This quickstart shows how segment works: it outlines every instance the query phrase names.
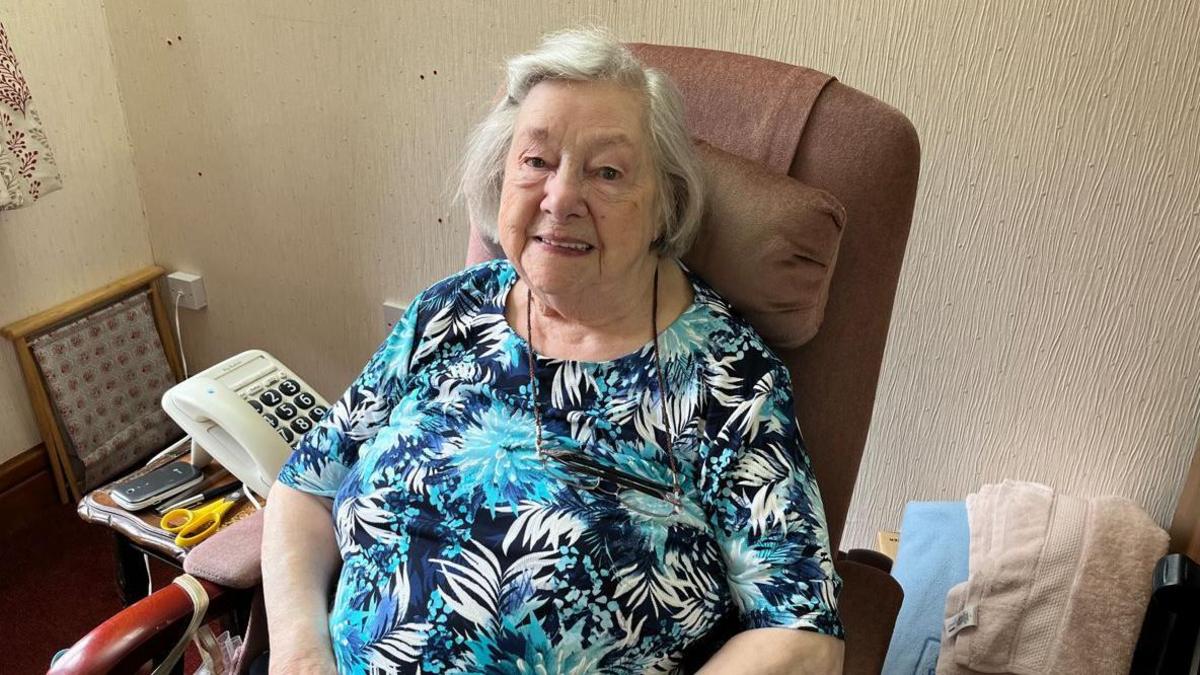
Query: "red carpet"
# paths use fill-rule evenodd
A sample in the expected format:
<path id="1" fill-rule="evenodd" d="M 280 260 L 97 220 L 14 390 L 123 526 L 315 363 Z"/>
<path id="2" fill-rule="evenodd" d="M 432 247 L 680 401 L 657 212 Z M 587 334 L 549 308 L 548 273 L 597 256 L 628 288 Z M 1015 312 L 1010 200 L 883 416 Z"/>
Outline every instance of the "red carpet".
<path id="1" fill-rule="evenodd" d="M 0 540 L 0 674 L 20 675 L 45 672 L 53 655 L 60 649 L 68 647 L 94 627 L 121 609 L 116 582 L 113 536 L 110 529 L 81 521 L 71 506 L 55 505 L 27 515 L 28 525 L 9 537 Z M 151 569 L 158 587 L 175 575 L 164 564 L 152 560 Z"/>

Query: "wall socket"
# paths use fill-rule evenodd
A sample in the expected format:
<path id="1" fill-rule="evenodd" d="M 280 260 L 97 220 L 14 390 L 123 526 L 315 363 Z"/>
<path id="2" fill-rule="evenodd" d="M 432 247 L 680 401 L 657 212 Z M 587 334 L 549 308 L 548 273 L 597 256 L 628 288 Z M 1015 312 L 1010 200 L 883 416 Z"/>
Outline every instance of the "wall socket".
<path id="1" fill-rule="evenodd" d="M 384 318 L 387 330 L 392 331 L 395 326 L 402 318 L 408 307 L 408 302 L 403 303 L 395 301 L 386 301 L 383 303 L 384 313 Z"/>
<path id="2" fill-rule="evenodd" d="M 203 308 L 207 305 L 206 293 L 202 276 L 185 272 L 173 272 L 167 276 L 168 282 L 168 295 L 167 302 L 169 306 L 174 306 L 176 295 L 182 293 L 178 303 L 180 307 L 196 310 Z"/>

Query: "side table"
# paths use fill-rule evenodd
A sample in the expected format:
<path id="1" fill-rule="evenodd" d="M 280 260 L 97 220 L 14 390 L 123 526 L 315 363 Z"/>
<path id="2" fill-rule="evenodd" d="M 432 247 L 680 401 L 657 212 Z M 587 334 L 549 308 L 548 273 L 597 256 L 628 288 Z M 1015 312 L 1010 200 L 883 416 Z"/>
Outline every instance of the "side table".
<path id="1" fill-rule="evenodd" d="M 84 521 L 101 524 L 113 529 L 116 544 L 117 580 L 123 603 L 127 606 L 147 595 L 149 580 L 142 558 L 143 554 L 150 555 L 181 570 L 188 549 L 174 544 L 175 535 L 159 527 L 161 518 L 151 507 L 135 513 L 123 509 L 112 500 L 110 492 L 114 484 L 143 474 L 174 461 L 191 462 L 187 444 L 180 448 L 155 459 L 142 468 L 86 494 L 77 507 L 78 514 Z M 230 483 L 237 480 L 215 461 L 202 469 L 205 477 L 201 486 L 206 489 Z M 221 528 L 252 514 L 257 509 L 247 500 L 242 500 L 227 514 Z"/>

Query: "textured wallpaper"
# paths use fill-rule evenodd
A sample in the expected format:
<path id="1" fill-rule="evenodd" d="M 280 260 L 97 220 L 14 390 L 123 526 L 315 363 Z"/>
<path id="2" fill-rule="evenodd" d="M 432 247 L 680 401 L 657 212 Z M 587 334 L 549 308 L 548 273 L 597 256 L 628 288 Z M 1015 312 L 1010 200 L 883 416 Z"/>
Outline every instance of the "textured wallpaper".
<path id="1" fill-rule="evenodd" d="M 739 51 L 822 69 L 906 112 L 920 132 L 923 148 L 922 181 L 870 438 L 847 532 L 847 544 L 868 544 L 879 527 L 895 527 L 907 500 L 960 498 L 983 482 L 1009 477 L 1040 480 L 1076 494 L 1118 493 L 1134 498 L 1165 523 L 1200 428 L 1200 182 L 1198 9 L 1191 1 L 1134 2 L 616 2 L 363 3 L 109 0 L 106 5 L 119 81 L 156 259 L 167 266 L 206 274 L 210 308 L 184 317 L 184 342 L 196 368 L 245 348 L 262 347 L 282 358 L 329 397 L 338 395 L 383 336 L 382 301 L 404 300 L 461 265 L 466 228 L 463 210 L 450 204 L 454 169 L 466 134 L 496 87 L 502 57 L 529 47 L 546 30 L 589 21 L 606 24 L 626 39 Z"/>

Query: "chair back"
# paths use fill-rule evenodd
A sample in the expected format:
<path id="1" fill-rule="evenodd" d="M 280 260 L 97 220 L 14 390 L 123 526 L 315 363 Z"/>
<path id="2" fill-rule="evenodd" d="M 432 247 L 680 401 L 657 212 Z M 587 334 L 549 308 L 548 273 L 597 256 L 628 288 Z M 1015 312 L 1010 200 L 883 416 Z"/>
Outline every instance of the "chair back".
<path id="1" fill-rule="evenodd" d="M 695 48 L 634 44 L 629 47 L 644 64 L 664 71 L 682 91 L 688 127 L 696 138 L 832 194 L 845 207 L 846 217 L 822 324 L 814 339 L 794 349 L 772 345 L 792 373 L 798 420 L 804 433 L 825 507 L 833 549 L 839 545 L 868 432 L 895 292 L 914 207 L 919 167 L 919 145 L 914 127 L 901 112 L 818 71 L 751 56 Z M 473 264 L 503 254 L 472 228 L 466 263 Z M 731 274 L 760 275 L 760 269 L 732 269 Z M 736 268 L 740 261 L 731 258 L 726 264 Z"/>
<path id="2" fill-rule="evenodd" d="M 160 406 L 161 395 L 182 376 L 182 367 L 155 282 L 165 273 L 157 265 L 135 273 L 85 295 L 4 327 L 0 333 L 14 344 L 61 499 L 79 501 L 83 493 L 99 486 L 185 435 L 167 416 Z"/>

